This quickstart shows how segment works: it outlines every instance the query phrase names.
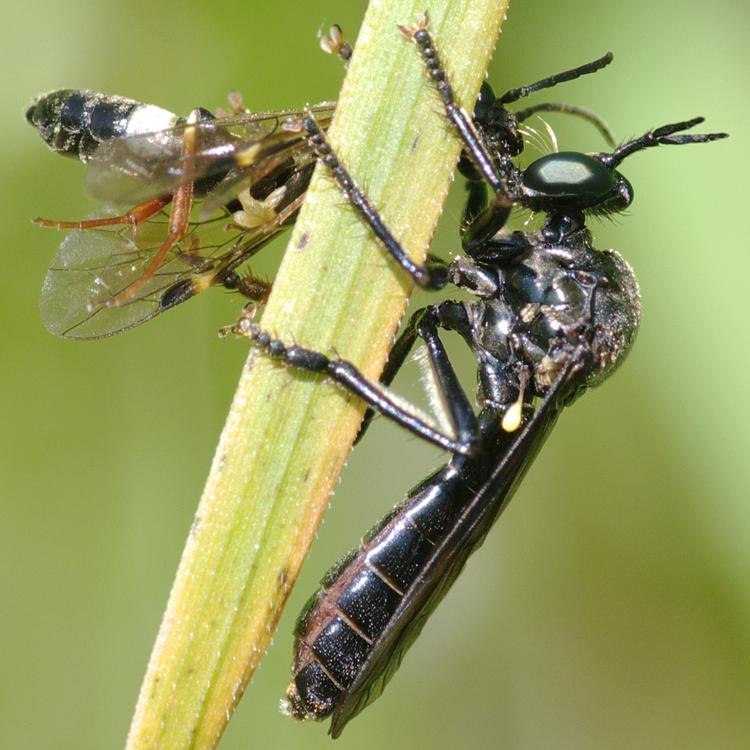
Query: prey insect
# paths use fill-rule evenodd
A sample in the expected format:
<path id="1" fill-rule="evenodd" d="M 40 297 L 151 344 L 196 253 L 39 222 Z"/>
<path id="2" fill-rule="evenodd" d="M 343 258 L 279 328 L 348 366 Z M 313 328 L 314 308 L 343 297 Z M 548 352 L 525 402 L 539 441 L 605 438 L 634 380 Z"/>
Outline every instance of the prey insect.
<path id="1" fill-rule="evenodd" d="M 447 463 L 411 490 L 406 499 L 365 535 L 363 542 L 330 570 L 298 619 L 292 681 L 287 692 L 288 711 L 297 718 L 320 719 L 332 716 L 331 733 L 336 738 L 350 720 L 380 694 L 424 624 L 509 501 L 564 408 L 607 377 L 622 363 L 635 338 L 640 316 L 638 283 L 630 266 L 614 251 L 596 251 L 586 224 L 587 214 L 613 214 L 626 208 L 634 198 L 631 184 L 616 169 L 624 159 L 649 147 L 707 142 L 726 137 L 724 133 L 686 134 L 686 130 L 702 122 L 702 118 L 661 126 L 606 153 L 563 152 L 540 158 L 522 171 L 502 151 L 491 153 L 466 114 L 456 104 L 425 19 L 416 27 L 401 29 L 416 44 L 476 174 L 481 175 L 493 192 L 485 202 L 470 196 L 469 225 L 462 231 L 465 254 L 442 266 L 442 276 L 416 263 L 414 268 L 439 287 L 442 279 L 474 295 L 468 302 L 444 301 L 414 312 L 398 339 L 379 384 L 370 382 L 350 363 L 301 346 L 284 344 L 245 315 L 232 329 L 270 356 L 295 369 L 321 373 L 378 412 L 453 454 Z M 387 388 L 418 338 L 426 345 L 440 401 L 446 405 L 450 432 L 435 426 L 391 396 Z M 406 253 L 336 156 L 312 117 L 303 121 L 312 146 L 363 219 L 384 244 L 393 243 Z M 458 332 L 477 359 L 479 414 L 458 379 L 439 336 L 440 329 Z M 510 233 L 503 227 L 514 204 L 540 212 L 544 218 L 541 230 Z"/>
<path id="2" fill-rule="evenodd" d="M 93 196 L 116 205 L 133 205 L 125 214 L 108 209 L 84 221 L 68 222 L 37 219 L 38 224 L 69 230 L 51 264 L 42 289 L 41 313 L 49 331 L 68 338 L 91 339 L 113 335 L 134 327 L 214 286 L 237 291 L 250 300 L 265 302 L 271 284 L 241 270 L 256 253 L 296 219 L 316 160 L 301 133 L 302 112 L 250 113 L 233 99 L 231 114 L 218 117 L 199 107 L 186 120 L 158 107 L 91 91 L 61 90 L 38 96 L 27 111 L 27 118 L 53 151 L 78 158 L 86 164 L 88 187 Z M 596 114 L 577 106 L 547 102 L 513 112 L 506 105 L 538 91 L 598 70 L 612 60 L 609 54 L 600 59 L 495 97 L 488 83 L 483 86 L 472 121 L 477 135 L 496 160 L 507 160 L 523 151 L 523 123 L 538 111 L 576 114 L 592 122 L 613 143 L 608 127 Z M 417 269 L 395 243 L 386 243 L 386 248 L 419 285 L 433 287 L 446 283 L 442 269 Z M 460 164 L 470 187 L 467 218 L 484 199 L 485 185 L 467 155 Z M 348 61 L 353 53 L 337 26 L 320 42 L 323 49 Z M 319 129 L 327 129 L 335 102 L 312 107 Z"/>
<path id="3" fill-rule="evenodd" d="M 265 301 L 271 284 L 238 269 L 296 218 L 315 163 L 301 128 L 302 112 L 250 113 L 235 101 L 232 113 L 217 118 L 205 109 L 196 109 L 185 119 L 155 106 L 89 91 L 61 90 L 38 96 L 27 111 L 27 119 L 55 152 L 79 158 L 87 167 L 88 189 L 95 197 L 113 204 L 134 206 L 124 213 L 108 210 L 81 222 L 37 221 L 40 225 L 73 230 L 64 240 L 52 262 L 42 289 L 41 312 L 49 331 L 70 338 L 99 338 L 127 330 L 215 285 L 237 291 L 252 300 Z M 324 128 L 329 124 L 334 104 L 325 103 L 312 108 Z"/>

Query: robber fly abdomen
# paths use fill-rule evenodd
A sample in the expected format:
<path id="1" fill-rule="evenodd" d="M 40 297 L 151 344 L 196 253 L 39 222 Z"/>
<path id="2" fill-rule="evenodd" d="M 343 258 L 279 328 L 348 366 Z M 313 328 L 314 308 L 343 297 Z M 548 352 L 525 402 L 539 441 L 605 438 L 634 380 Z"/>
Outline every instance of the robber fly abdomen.
<path id="1" fill-rule="evenodd" d="M 375 641 L 380 637 L 436 546 L 440 543 L 469 499 L 463 478 L 476 461 L 457 456 L 452 462 L 410 492 L 404 504 L 375 527 L 366 535 L 361 546 L 331 570 L 322 582 L 322 587 L 309 601 L 297 623 L 295 657 L 293 666 L 294 680 L 287 693 L 290 712 L 297 718 L 318 718 L 329 715 L 360 672 Z"/>

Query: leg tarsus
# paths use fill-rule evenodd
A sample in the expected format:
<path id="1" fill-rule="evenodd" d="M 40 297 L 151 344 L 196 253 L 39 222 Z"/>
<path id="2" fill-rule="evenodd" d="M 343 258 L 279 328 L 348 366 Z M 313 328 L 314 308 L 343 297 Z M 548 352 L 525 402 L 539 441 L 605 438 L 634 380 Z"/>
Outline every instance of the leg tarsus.
<path id="1" fill-rule="evenodd" d="M 491 157 L 479 137 L 470 117 L 463 108 L 456 103 L 446 72 L 441 63 L 435 42 L 428 28 L 429 19 L 426 13 L 420 17 L 416 27 L 400 26 L 401 33 L 416 43 L 428 73 L 436 88 L 443 102 L 446 115 L 454 127 L 463 144 L 465 152 L 469 154 L 476 167 L 491 186 L 495 193 L 508 193 L 504 179 L 497 170 Z"/>
<path id="2" fill-rule="evenodd" d="M 471 416 L 474 420 L 473 432 L 463 404 L 458 401 L 456 425 L 459 436 L 453 437 L 445 434 L 394 399 L 381 384 L 371 382 L 351 363 L 342 359 L 331 359 L 322 353 L 296 345 L 287 346 L 251 320 L 250 315 L 245 315 L 230 329 L 234 332 L 248 338 L 265 351 L 268 356 L 298 370 L 325 374 L 341 387 L 362 399 L 368 406 L 396 422 L 414 434 L 440 447 L 459 454 L 468 454 L 474 450 L 476 442 L 476 420 L 472 411 Z M 443 350 L 443 359 L 437 364 L 441 375 L 456 378 Z M 453 416 L 454 407 L 452 402 L 448 404 Z M 468 398 L 463 393 L 463 398 L 468 405 Z M 441 355 L 438 346 L 437 355 Z"/>
<path id="3" fill-rule="evenodd" d="M 428 73 L 443 102 L 445 113 L 462 142 L 464 153 L 468 154 L 477 171 L 491 187 L 495 195 L 492 205 L 487 208 L 479 208 L 487 200 L 478 187 L 471 186 L 464 215 L 470 219 L 470 226 L 465 229 L 464 249 L 483 243 L 484 239 L 493 236 L 506 224 L 513 206 L 513 200 L 505 175 L 501 172 L 479 136 L 469 115 L 456 103 L 451 85 L 441 62 L 435 41 L 428 29 L 428 17 L 425 13 L 420 18 L 416 27 L 400 26 L 402 33 L 416 43 Z"/>
<path id="4" fill-rule="evenodd" d="M 420 264 L 414 261 L 391 232 L 376 209 L 351 177 L 329 144 L 311 112 L 307 112 L 302 122 L 310 146 L 319 158 L 330 170 L 335 180 L 350 202 L 397 263 L 411 276 L 415 284 L 423 288 L 436 290 L 442 288 L 447 282 L 447 272 L 444 265 Z"/>

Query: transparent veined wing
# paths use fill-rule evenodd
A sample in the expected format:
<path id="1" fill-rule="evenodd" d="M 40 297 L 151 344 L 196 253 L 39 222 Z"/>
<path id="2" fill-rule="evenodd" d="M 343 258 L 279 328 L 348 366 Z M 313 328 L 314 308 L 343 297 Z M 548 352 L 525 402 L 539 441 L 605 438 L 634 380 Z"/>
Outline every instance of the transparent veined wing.
<path id="1" fill-rule="evenodd" d="M 73 339 L 95 339 L 111 336 L 134 327 L 213 286 L 226 284 L 230 274 L 239 268 L 293 219 L 304 197 L 304 192 L 282 208 L 270 219 L 252 228 L 235 225 L 228 213 L 206 220 L 191 221 L 188 232 L 172 249 L 158 271 L 141 286 L 136 294 L 121 304 L 109 304 L 111 300 L 141 277 L 154 255 L 162 246 L 168 225 L 168 216 L 163 212 L 136 227 L 124 226 L 111 229 L 75 230 L 67 234 L 53 259 L 44 281 L 40 302 L 41 316 L 46 327 L 52 334 Z M 99 211 L 98 215 L 115 213 L 111 211 Z"/>
<path id="2" fill-rule="evenodd" d="M 565 367 L 528 422 L 516 433 L 506 433 L 496 456 L 490 456 L 490 469 L 475 488 L 466 488 L 470 493 L 470 498 L 455 525 L 441 543 L 436 546 L 419 576 L 406 591 L 385 629 L 374 642 L 366 661 L 353 683 L 346 689 L 333 712 L 330 733 L 335 738 L 339 736 L 348 722 L 381 694 L 385 686 L 398 669 L 406 652 L 419 635 L 425 623 L 457 578 L 469 557 L 481 544 L 495 521 L 504 508 L 554 426 L 566 401 L 578 385 L 576 374 L 579 363 L 571 360 Z"/>
<path id="3" fill-rule="evenodd" d="M 290 160 L 307 161 L 310 157 L 300 125 L 303 112 L 290 110 L 270 113 L 240 113 L 191 123 L 183 122 L 165 130 L 122 137 L 103 142 L 87 161 L 86 188 L 92 196 L 103 201 L 122 205 L 139 203 L 157 196 L 171 194 L 187 182 L 195 183 L 197 197 L 209 197 L 204 211 L 210 213 L 242 189 L 261 180 L 287 164 Z M 324 103 L 309 108 L 324 129 L 328 127 L 335 103 Z M 219 196 L 210 197 L 211 191 L 218 187 Z"/>
<path id="4" fill-rule="evenodd" d="M 243 113 L 192 123 L 183 122 L 167 130 L 122 137 L 102 142 L 86 163 L 92 193 L 114 204 L 129 205 L 165 195 L 165 209 L 134 227 L 129 224 L 73 230 L 62 242 L 46 276 L 41 296 L 41 311 L 45 325 L 54 334 L 70 338 L 95 339 L 128 330 L 213 285 L 227 284 L 228 275 L 290 222 L 300 206 L 316 160 L 307 145 L 300 128 L 302 111 L 271 113 Z M 169 232 L 168 197 L 186 183 L 194 183 L 190 225 L 153 272 L 150 264 L 165 245 Z M 327 128 L 332 112 L 332 105 L 324 104 L 311 109 Z M 92 217 L 118 215 L 113 208 Z"/>

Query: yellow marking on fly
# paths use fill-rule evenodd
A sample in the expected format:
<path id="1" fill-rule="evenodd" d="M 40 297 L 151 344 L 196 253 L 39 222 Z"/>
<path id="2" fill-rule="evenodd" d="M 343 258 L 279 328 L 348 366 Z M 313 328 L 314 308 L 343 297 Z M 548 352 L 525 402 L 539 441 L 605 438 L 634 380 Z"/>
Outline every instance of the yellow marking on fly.
<path id="1" fill-rule="evenodd" d="M 258 143 L 251 145 L 235 154 L 235 160 L 238 166 L 243 167 L 251 167 L 257 160 L 257 156 L 261 149 L 261 145 Z"/>
<path id="2" fill-rule="evenodd" d="M 519 390 L 519 394 L 517 400 L 509 406 L 502 418 L 501 423 L 502 429 L 506 432 L 515 432 L 521 425 L 523 417 L 523 405 L 524 393 L 527 381 L 527 378 L 522 378 Z"/>
<path id="3" fill-rule="evenodd" d="M 502 429 L 507 432 L 514 432 L 520 427 L 522 419 L 522 402 L 520 396 L 519 399 L 509 407 L 503 416 L 501 423 Z"/>

